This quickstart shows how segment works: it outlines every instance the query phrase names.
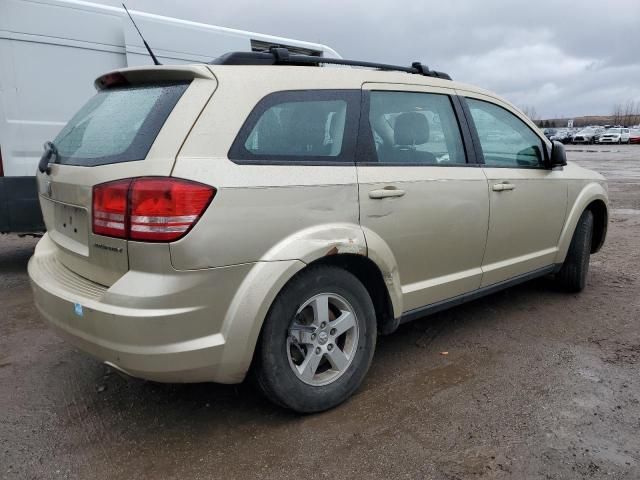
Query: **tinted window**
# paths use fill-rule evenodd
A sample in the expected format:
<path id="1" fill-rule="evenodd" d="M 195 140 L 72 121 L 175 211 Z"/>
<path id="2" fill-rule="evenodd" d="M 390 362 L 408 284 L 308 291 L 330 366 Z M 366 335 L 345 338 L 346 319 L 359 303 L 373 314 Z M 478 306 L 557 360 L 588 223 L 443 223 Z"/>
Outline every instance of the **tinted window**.
<path id="1" fill-rule="evenodd" d="M 276 104 L 270 107 L 262 114 L 244 143 L 245 150 L 254 155 L 283 156 L 299 156 L 337 157 L 341 153 L 344 134 L 347 106 L 347 102 L 343 100 L 321 100 L 315 101 L 284 102 Z"/>
<path id="2" fill-rule="evenodd" d="M 467 99 L 468 104 L 480 141 L 484 157 L 485 164 L 489 166 L 506 167 L 538 167 L 543 165 L 543 151 L 544 145 L 541 139 L 520 119 L 505 109 L 490 103 L 473 99 Z"/>
<path id="3" fill-rule="evenodd" d="M 361 92 L 354 89 L 333 90 L 324 89 L 320 90 L 298 90 L 274 92 L 264 97 L 254 108 L 249 115 L 229 150 L 228 158 L 239 163 L 306 164 L 310 163 L 327 164 L 354 162 Z"/>
<path id="4" fill-rule="evenodd" d="M 188 85 L 184 83 L 176 84 L 150 85 L 102 90 L 89 100 L 62 130 L 54 141 L 58 151 L 57 162 L 61 164 L 91 166 L 144 159 L 163 124 Z"/>
<path id="5" fill-rule="evenodd" d="M 456 117 L 449 97 L 445 95 L 408 92 L 394 92 L 372 91 L 370 99 L 369 124 L 373 135 L 378 163 L 412 163 L 436 165 L 463 164 L 467 161 Z"/>

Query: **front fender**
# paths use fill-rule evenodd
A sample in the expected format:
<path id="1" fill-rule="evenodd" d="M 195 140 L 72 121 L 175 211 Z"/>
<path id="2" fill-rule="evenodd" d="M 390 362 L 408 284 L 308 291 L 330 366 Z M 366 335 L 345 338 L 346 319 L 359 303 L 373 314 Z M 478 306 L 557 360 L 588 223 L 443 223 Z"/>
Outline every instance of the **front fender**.
<path id="1" fill-rule="evenodd" d="M 592 182 L 585 185 L 579 193 L 573 203 L 570 209 L 558 242 L 558 251 L 555 263 L 562 264 L 565 259 L 575 230 L 580 217 L 589 204 L 597 200 L 602 200 L 608 209 L 608 197 L 606 189 L 602 184 L 596 182 Z"/>

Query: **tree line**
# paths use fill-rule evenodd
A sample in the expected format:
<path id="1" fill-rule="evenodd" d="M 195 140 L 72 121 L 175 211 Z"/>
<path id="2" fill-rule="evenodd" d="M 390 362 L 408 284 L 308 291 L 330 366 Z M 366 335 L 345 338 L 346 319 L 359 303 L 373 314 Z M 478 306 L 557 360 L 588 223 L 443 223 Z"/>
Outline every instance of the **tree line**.
<path id="1" fill-rule="evenodd" d="M 574 127 L 584 127 L 590 125 L 615 125 L 632 126 L 640 124 L 640 101 L 629 100 L 626 102 L 618 103 L 613 106 L 611 115 L 574 117 Z M 525 105 L 520 108 L 535 124 L 541 128 L 554 128 L 567 127 L 569 118 L 541 119 L 537 113 L 535 107 L 529 105 Z"/>
<path id="2" fill-rule="evenodd" d="M 640 124 L 640 101 L 630 100 L 623 104 L 619 103 L 614 105 L 612 112 L 613 122 L 616 125 L 621 125 L 628 126 Z"/>

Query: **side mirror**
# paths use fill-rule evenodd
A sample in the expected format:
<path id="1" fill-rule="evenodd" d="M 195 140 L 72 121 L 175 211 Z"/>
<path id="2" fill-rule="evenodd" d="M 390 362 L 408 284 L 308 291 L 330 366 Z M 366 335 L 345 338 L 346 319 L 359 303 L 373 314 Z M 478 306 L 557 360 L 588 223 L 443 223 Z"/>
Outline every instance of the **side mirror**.
<path id="1" fill-rule="evenodd" d="M 557 141 L 552 141 L 552 148 L 550 162 L 550 167 L 552 168 L 559 167 L 567 165 L 566 154 L 564 146 L 561 142 Z"/>

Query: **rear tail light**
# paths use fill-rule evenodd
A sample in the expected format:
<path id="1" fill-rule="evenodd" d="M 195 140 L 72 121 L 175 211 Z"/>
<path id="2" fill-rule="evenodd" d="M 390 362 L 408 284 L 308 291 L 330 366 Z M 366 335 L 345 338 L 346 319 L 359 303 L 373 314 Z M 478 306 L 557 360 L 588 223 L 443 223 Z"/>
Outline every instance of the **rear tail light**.
<path id="1" fill-rule="evenodd" d="M 93 207 L 92 216 L 93 230 L 95 234 L 140 241 L 165 242 L 174 241 L 185 235 L 197 222 L 215 195 L 215 188 L 188 180 L 162 177 L 144 177 L 121 180 L 100 184 L 93 187 Z"/>
<path id="2" fill-rule="evenodd" d="M 126 238 L 128 193 L 132 180 L 128 179 L 101 184 L 93 187 L 93 208 L 92 212 L 93 226 L 93 232 L 97 234 L 121 238 Z"/>

